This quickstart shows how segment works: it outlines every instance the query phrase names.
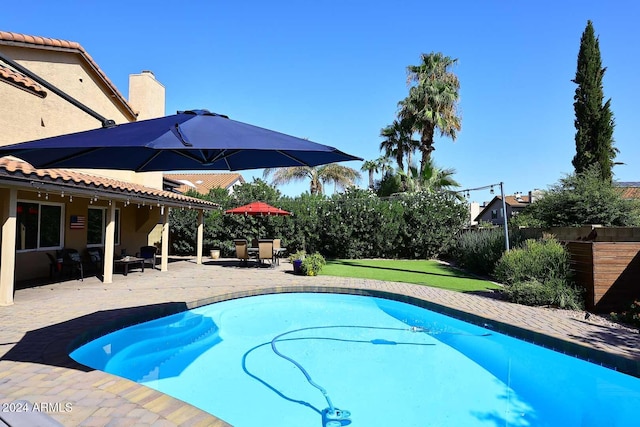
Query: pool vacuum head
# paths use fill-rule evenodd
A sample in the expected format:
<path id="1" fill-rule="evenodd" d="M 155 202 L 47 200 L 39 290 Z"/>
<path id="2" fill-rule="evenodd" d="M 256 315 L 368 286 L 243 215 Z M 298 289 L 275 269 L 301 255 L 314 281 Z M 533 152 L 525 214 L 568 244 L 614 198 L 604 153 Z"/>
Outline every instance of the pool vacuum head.
<path id="1" fill-rule="evenodd" d="M 327 408 L 322 411 L 323 423 L 323 427 L 339 427 L 346 426 L 352 423 L 349 418 L 351 414 L 350 411 L 345 410 L 341 410 L 337 408 Z"/>

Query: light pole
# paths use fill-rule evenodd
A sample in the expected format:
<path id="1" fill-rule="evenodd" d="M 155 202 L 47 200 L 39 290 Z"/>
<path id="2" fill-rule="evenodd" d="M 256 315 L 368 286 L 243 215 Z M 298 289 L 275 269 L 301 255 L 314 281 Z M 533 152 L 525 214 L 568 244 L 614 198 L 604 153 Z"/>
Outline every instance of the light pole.
<path id="1" fill-rule="evenodd" d="M 501 198 L 502 202 L 503 222 L 505 241 L 505 251 L 508 252 L 509 250 L 509 242 L 507 213 L 505 197 L 504 193 L 503 182 L 500 182 L 496 184 L 490 184 L 485 186 L 474 188 L 467 189 L 459 191 L 460 192 L 468 197 L 471 191 L 475 191 L 489 189 L 492 195 L 494 191 L 492 187 L 500 185 Z"/>

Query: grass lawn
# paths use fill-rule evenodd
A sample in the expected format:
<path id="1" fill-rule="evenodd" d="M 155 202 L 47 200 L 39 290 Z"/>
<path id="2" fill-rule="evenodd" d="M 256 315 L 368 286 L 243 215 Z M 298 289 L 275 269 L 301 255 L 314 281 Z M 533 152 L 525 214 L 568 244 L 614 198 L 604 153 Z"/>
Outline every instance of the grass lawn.
<path id="1" fill-rule="evenodd" d="M 400 282 L 429 286 L 462 292 L 483 291 L 491 289 L 500 289 L 498 286 L 489 281 L 476 278 L 461 271 L 431 260 L 327 260 L 327 264 L 323 268 L 320 274 L 322 275 L 371 279 Z"/>

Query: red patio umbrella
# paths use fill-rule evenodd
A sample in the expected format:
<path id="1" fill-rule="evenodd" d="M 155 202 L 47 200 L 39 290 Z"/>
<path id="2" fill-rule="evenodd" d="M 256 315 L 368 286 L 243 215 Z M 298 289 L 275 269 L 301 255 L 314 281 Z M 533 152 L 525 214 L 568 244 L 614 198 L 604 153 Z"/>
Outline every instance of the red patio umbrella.
<path id="1" fill-rule="evenodd" d="M 291 213 L 282 209 L 275 207 L 263 202 L 257 201 L 245 205 L 224 211 L 227 214 L 262 216 L 284 216 L 291 215 Z M 258 232 L 260 235 L 260 226 Z"/>
<path id="2" fill-rule="evenodd" d="M 272 215 L 279 216 L 283 216 L 290 215 L 291 213 L 263 202 L 256 201 L 245 205 L 231 209 L 225 211 L 226 214 L 240 214 L 251 215 L 268 216 Z"/>

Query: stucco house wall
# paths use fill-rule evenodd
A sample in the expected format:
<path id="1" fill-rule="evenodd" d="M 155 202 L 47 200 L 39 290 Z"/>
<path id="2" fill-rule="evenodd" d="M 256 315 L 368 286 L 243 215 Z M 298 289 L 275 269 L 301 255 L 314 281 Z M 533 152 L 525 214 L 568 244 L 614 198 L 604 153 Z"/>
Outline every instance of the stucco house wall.
<path id="1" fill-rule="evenodd" d="M 103 116 L 121 124 L 144 118 L 164 116 L 165 89 L 149 71 L 130 76 L 132 101 L 127 102 L 90 57 L 77 43 L 52 40 L 54 45 L 25 43 L 19 40 L 32 40 L 16 34 L 16 41 L 12 40 L 13 33 L 0 33 L 0 53 L 26 68 L 64 92 Z M 99 128 L 102 123 L 46 88 L 41 88 L 47 93 L 45 97 L 7 81 L 0 81 L 0 146 L 69 133 Z M 107 208 L 110 200 L 102 197 L 95 201 L 88 198 L 62 196 L 60 191 L 41 192 L 20 190 L 18 194 L 18 202 L 38 202 L 59 203 L 62 208 L 63 246 L 80 249 L 87 247 L 87 229 L 70 229 L 69 222 L 72 215 L 86 216 L 89 206 Z M 118 207 L 120 214 L 120 234 L 115 249 L 116 254 L 125 248 L 130 255 L 138 252 L 141 246 L 147 245 L 147 236 L 160 220 L 160 209 L 139 208 L 135 205 L 126 206 L 122 205 Z M 19 282 L 49 275 L 49 262 L 45 252 L 55 254 L 55 250 L 21 250 L 16 247 L 15 270 L 15 281 Z M 129 171 L 111 170 L 75 170 L 97 176 L 106 177 L 137 184 L 152 188 L 162 189 L 162 172 L 137 173 Z M 6 207 L 8 202 L 6 198 L 0 197 L 0 207 Z"/>

